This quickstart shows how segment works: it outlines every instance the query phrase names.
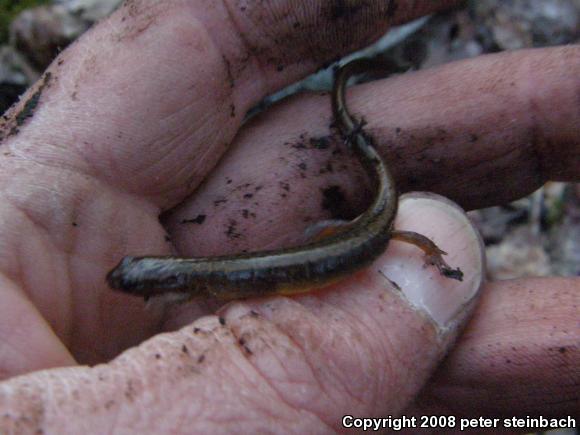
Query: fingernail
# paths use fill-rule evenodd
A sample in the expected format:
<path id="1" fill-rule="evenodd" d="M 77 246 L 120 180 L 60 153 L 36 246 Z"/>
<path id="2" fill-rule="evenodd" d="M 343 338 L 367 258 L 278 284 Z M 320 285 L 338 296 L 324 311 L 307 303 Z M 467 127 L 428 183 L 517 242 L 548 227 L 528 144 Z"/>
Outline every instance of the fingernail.
<path id="1" fill-rule="evenodd" d="M 448 253 L 443 259 L 453 268 L 459 267 L 464 275 L 462 282 L 442 276 L 436 268 L 425 264 L 425 258 L 422 251 L 414 245 L 397 241 L 391 241 L 380 271 L 398 286 L 406 299 L 414 308 L 423 312 L 441 329 L 449 328 L 463 319 L 464 312 L 477 295 L 484 278 L 485 251 L 481 238 L 463 210 L 448 199 L 435 194 L 414 192 L 401 197 L 398 214 L 395 223 L 395 229 L 400 230 L 415 231 L 428 237 L 437 244 L 439 248 Z"/>

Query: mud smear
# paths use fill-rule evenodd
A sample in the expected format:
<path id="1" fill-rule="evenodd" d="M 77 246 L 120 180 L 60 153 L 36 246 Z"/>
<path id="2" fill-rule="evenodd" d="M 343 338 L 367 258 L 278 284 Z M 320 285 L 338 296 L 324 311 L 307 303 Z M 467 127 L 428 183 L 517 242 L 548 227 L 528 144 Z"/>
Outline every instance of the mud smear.
<path id="1" fill-rule="evenodd" d="M 35 112 L 39 105 L 43 93 L 46 88 L 49 87 L 53 78 L 51 72 L 46 72 L 40 82 L 37 89 L 24 103 L 21 109 L 12 116 L 3 116 L 0 125 L 0 141 L 8 137 L 13 136 L 19 133 L 21 127 L 25 125 L 29 119 L 33 117 Z"/>

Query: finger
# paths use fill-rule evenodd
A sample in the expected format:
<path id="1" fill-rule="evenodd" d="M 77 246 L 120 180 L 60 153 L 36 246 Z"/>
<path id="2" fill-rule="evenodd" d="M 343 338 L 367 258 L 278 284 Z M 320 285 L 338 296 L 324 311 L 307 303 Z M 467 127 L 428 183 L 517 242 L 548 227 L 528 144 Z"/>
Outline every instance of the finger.
<path id="1" fill-rule="evenodd" d="M 0 305 L 0 380 L 37 370 L 45 368 L 75 365 L 73 357 L 55 334 L 30 300 L 23 298 L 18 287 L 6 279 L 0 278 L 0 290 L 2 301 Z"/>
<path id="2" fill-rule="evenodd" d="M 10 113 L 3 123 L 4 141 L 10 145 L 12 155 L 52 167 L 66 168 L 89 175 L 114 187 L 151 200 L 157 205 L 167 207 L 179 201 L 200 183 L 228 146 L 247 110 L 266 94 L 310 72 L 327 61 L 377 38 L 389 25 L 424 14 L 455 2 L 400 1 L 394 2 L 365 1 L 355 6 L 321 0 L 308 2 L 292 0 L 251 3 L 240 7 L 237 2 L 189 1 L 168 0 L 152 3 L 144 0 L 123 3 L 119 10 L 64 52 L 40 81 Z"/>
<path id="3" fill-rule="evenodd" d="M 418 250 L 394 242 L 385 256 L 367 270 L 325 290 L 304 297 L 252 300 L 227 306 L 219 319 L 214 316 L 204 318 L 178 332 L 158 336 L 138 348 L 130 350 L 107 366 L 52 371 L 13 380 L 0 386 L 0 405 L 8 417 L 1 421 L 8 429 L 34 406 L 42 411 L 42 421 L 26 420 L 32 429 L 75 432 L 82 427 L 109 430 L 113 415 L 116 432 L 128 428 L 158 433 L 175 432 L 226 432 L 234 428 L 245 432 L 286 431 L 316 433 L 340 429 L 343 415 L 392 415 L 401 411 L 421 386 L 452 341 L 474 302 L 482 277 L 483 250 L 478 236 L 464 214 L 458 208 L 428 196 L 407 198 L 401 205 L 399 228 L 426 233 L 450 253 L 449 260 L 464 270 L 466 278 L 463 283 L 446 279 L 424 266 Z M 74 399 L 75 391 L 83 396 L 83 404 Z M 397 280 L 398 289 L 391 284 L 391 279 Z"/>
<path id="4" fill-rule="evenodd" d="M 580 303 L 580 280 L 560 278 L 532 278 L 488 284 L 472 320 L 458 342 L 457 346 L 445 361 L 420 397 L 418 404 L 422 414 L 438 413 L 473 417 L 484 416 L 503 417 L 541 415 L 547 418 L 555 418 L 567 415 L 578 416 L 580 399 L 579 393 L 580 375 L 578 369 L 580 362 L 580 328 L 578 316 Z"/>
<path id="5" fill-rule="evenodd" d="M 580 63 L 580 45 L 546 49 L 529 50 L 485 56 L 398 78 L 382 88 L 370 89 L 353 98 L 353 103 L 362 102 L 360 110 L 369 116 L 372 131 L 388 149 L 385 153 L 400 175 L 402 190 L 426 190 L 438 192 L 457 201 L 466 208 L 477 208 L 504 203 L 528 194 L 549 180 L 579 181 L 580 151 L 580 107 L 578 103 Z M 372 106 L 374 110 L 376 130 L 372 129 Z"/>
<path id="6" fill-rule="evenodd" d="M 577 78 L 580 74 L 580 45 L 559 48 L 524 51 L 483 57 L 356 87 L 348 98 L 353 111 L 368 122 L 366 129 L 375 138 L 396 178 L 399 190 L 419 189 L 438 192 L 454 199 L 468 209 L 503 203 L 529 193 L 548 180 L 577 180 L 580 157 L 579 105 L 576 100 L 579 91 Z M 167 221 L 182 253 L 219 253 L 246 250 L 299 240 L 306 226 L 321 219 L 349 219 L 362 212 L 371 199 L 358 165 L 346 155 L 329 129 L 332 119 L 327 95 L 301 96 L 278 106 L 245 128 L 237 138 L 237 145 L 224 159 L 205 185 Z"/>

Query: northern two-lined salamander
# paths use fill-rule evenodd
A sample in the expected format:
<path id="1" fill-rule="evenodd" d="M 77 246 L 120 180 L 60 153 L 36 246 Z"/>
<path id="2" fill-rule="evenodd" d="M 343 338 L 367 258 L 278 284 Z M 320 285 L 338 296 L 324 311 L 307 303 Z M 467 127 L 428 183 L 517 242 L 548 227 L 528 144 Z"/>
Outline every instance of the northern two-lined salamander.
<path id="1" fill-rule="evenodd" d="M 224 299 L 233 299 L 276 294 L 287 295 L 302 293 L 325 285 L 368 265 L 384 252 L 391 238 L 413 243 L 425 251 L 431 264 L 435 265 L 443 275 L 461 280 L 463 275 L 459 269 L 451 269 L 441 257 L 442 252 L 426 237 L 413 232 L 394 231 L 392 227 L 397 210 L 398 197 L 393 179 L 383 160 L 362 128 L 362 124 L 354 119 L 347 109 L 345 98 L 346 85 L 349 78 L 374 66 L 367 60 L 356 60 L 337 70 L 332 93 L 332 106 L 337 125 L 368 174 L 375 189 L 374 200 L 367 210 L 357 218 L 325 238 L 294 248 L 224 256 L 189 258 L 166 256 L 125 257 L 106 277 L 110 287 L 131 294 L 147 298 L 167 293 L 183 293 L 193 297 L 203 296 Z"/>

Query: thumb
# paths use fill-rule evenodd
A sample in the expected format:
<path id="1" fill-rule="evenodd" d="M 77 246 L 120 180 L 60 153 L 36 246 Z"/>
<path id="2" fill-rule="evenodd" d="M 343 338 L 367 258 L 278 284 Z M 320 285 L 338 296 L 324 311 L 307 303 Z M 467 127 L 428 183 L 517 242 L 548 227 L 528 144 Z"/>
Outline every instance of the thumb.
<path id="1" fill-rule="evenodd" d="M 41 430 L 53 433 L 81 433 L 127 432 L 131 433 L 254 432 L 272 431 L 317 433 L 342 428 L 344 415 L 360 417 L 396 415 L 404 409 L 418 392 L 450 345 L 470 312 L 482 281 L 483 253 L 479 238 L 464 213 L 455 206 L 433 195 L 407 195 L 401 202 L 396 228 L 420 232 L 430 237 L 451 255 L 446 258 L 451 265 L 462 269 L 466 278 L 461 283 L 441 277 L 433 267 L 424 268 L 421 252 L 414 247 L 394 241 L 384 256 L 367 269 L 327 289 L 296 298 L 276 297 L 229 304 L 221 310 L 220 316 L 205 317 L 177 332 L 159 335 L 122 355 L 107 365 L 49 370 L 13 379 L 0 385 L 0 432 Z"/>

